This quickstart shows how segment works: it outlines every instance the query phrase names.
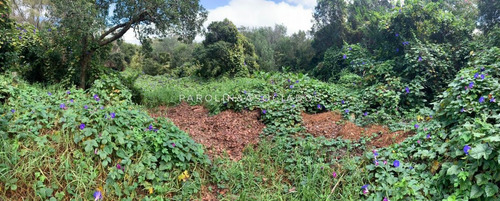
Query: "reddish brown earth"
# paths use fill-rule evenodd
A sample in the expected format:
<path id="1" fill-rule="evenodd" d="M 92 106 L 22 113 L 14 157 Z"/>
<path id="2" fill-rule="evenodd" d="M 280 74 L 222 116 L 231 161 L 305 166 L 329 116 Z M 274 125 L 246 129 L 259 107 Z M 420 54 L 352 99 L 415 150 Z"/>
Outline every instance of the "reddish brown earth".
<path id="1" fill-rule="evenodd" d="M 182 103 L 175 107 L 168 108 L 164 107 L 160 107 L 149 113 L 154 117 L 163 116 L 172 120 L 174 124 L 187 133 L 197 142 L 205 146 L 210 157 L 223 155 L 226 151 L 232 160 L 237 160 L 241 159 L 243 149 L 248 145 L 256 145 L 259 141 L 259 135 L 265 126 L 259 119 L 260 115 L 258 111 L 248 111 L 236 112 L 231 110 L 227 110 L 211 117 L 208 110 L 202 106 L 191 106 L 186 103 Z"/>
<path id="2" fill-rule="evenodd" d="M 379 135 L 367 143 L 376 147 L 385 147 L 395 143 L 400 143 L 409 136 L 413 134 L 411 131 L 406 132 L 402 131 L 391 132 L 386 126 L 376 125 L 372 125 L 365 127 L 360 127 L 349 121 L 343 120 L 341 115 L 335 112 L 323 112 L 325 113 L 313 114 L 308 114 L 304 113 L 302 114 L 304 126 L 306 127 L 308 133 L 311 133 L 314 137 L 324 136 L 327 138 L 331 138 L 340 137 L 354 141 L 358 140 L 362 137 L 369 137 L 375 134 Z"/>

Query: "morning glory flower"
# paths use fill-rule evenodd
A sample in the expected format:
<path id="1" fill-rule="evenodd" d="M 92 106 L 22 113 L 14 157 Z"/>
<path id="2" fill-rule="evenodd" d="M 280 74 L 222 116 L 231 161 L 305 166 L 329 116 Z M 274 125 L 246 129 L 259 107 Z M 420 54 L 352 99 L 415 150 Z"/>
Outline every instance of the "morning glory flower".
<path id="1" fill-rule="evenodd" d="M 352 48 L 350 47 L 347 49 L 352 50 Z"/>
<path id="2" fill-rule="evenodd" d="M 349 109 L 346 109 L 345 112 L 347 115 L 349 113 Z"/>
<path id="3" fill-rule="evenodd" d="M 484 103 L 485 101 L 484 97 L 482 95 L 479 99 L 479 103 Z"/>
<path id="4" fill-rule="evenodd" d="M 294 83 L 299 83 L 299 80 L 298 80 Z"/>
<path id="5" fill-rule="evenodd" d="M 374 162 L 377 167 L 379 165 L 379 161 L 377 160 L 374 161 Z"/>
<path id="6" fill-rule="evenodd" d="M 314 94 L 313 95 L 315 96 L 316 95 L 316 91 L 312 93 Z"/>
<path id="7" fill-rule="evenodd" d="M 171 144 L 173 148 L 174 147 L 177 145 L 174 143 Z"/>
<path id="8" fill-rule="evenodd" d="M 51 96 L 53 94 L 50 92 L 48 92 L 48 95 Z"/>
<path id="9" fill-rule="evenodd" d="M 386 197 L 384 197 L 383 201 L 388 201 L 390 200 Z"/>
<path id="10" fill-rule="evenodd" d="M 287 81 L 290 82 L 291 82 L 289 78 Z"/>
<path id="11" fill-rule="evenodd" d="M 344 53 L 343 58 L 344 59 L 348 58 L 347 57 Z"/>
<path id="12" fill-rule="evenodd" d="M 345 101 L 343 100 L 340 102 L 343 104 L 345 104 Z"/>
<path id="13" fill-rule="evenodd" d="M 475 79 L 477 79 L 479 75 L 479 73 L 475 73 L 474 78 Z"/>
<path id="14" fill-rule="evenodd" d="M 277 95 L 276 91 L 275 93 L 274 91 L 274 97 L 278 96 Z"/>
<path id="15" fill-rule="evenodd" d="M 479 70 L 481 70 L 481 72 L 485 71 L 485 67 L 483 67 Z"/>
<path id="16" fill-rule="evenodd" d="M 387 161 L 386 160 L 382 163 L 385 165 L 387 165 Z"/>
<path id="17" fill-rule="evenodd" d="M 15 109 L 11 109 L 11 113 L 14 113 L 15 111 Z"/>
<path id="18" fill-rule="evenodd" d="M 337 173 L 335 172 L 333 172 L 332 175 L 333 178 L 336 178 L 337 177 Z"/>
<path id="19" fill-rule="evenodd" d="M 409 169 L 412 170 L 413 168 L 413 166 L 410 166 Z"/>
<path id="20" fill-rule="evenodd" d="M 86 105 L 84 105 L 84 109 L 88 109 L 88 106 Z"/>
<path id="21" fill-rule="evenodd" d="M 69 95 L 71 92 L 68 90 L 66 93 Z"/>
<path id="22" fill-rule="evenodd" d="M 421 141 L 419 140 L 416 141 L 418 142 L 416 143 L 421 144 Z"/>
<path id="23" fill-rule="evenodd" d="M 368 112 L 364 112 L 363 115 L 366 116 L 368 115 Z"/>
<path id="24" fill-rule="evenodd" d="M 405 90 L 407 94 L 411 92 L 410 91 L 409 87 L 405 87 Z"/>
<path id="25" fill-rule="evenodd" d="M 399 52 L 399 48 L 396 48 L 396 52 Z"/>
<path id="26" fill-rule="evenodd" d="M 472 89 L 474 85 L 474 82 L 470 82 L 469 85 L 469 87 L 467 88 Z"/>
<path id="27" fill-rule="evenodd" d="M 318 109 L 322 109 L 322 107 L 319 103 L 317 106 Z"/>
<path id="28" fill-rule="evenodd" d="M 261 111 L 263 112 L 261 113 L 266 114 L 267 111 L 265 109 Z"/>
<path id="29" fill-rule="evenodd" d="M 463 113 L 465 110 L 464 108 L 463 108 L 459 111 Z"/>
<path id="30" fill-rule="evenodd" d="M 400 35 L 397 33 L 394 35 L 397 37 Z"/>
<path id="31" fill-rule="evenodd" d="M 295 105 L 293 103 L 292 108 L 295 108 Z"/>
<path id="32" fill-rule="evenodd" d="M 427 134 L 426 138 L 429 139 L 431 138 L 431 135 L 429 134 Z"/>
<path id="33" fill-rule="evenodd" d="M 95 191 L 93 195 L 95 199 L 94 201 L 101 200 L 102 199 L 102 195 L 100 191 Z"/>
<path id="34" fill-rule="evenodd" d="M 61 103 L 60 106 L 61 109 L 64 109 L 66 107 L 64 103 Z"/>
<path id="35" fill-rule="evenodd" d="M 396 159 L 393 163 L 393 166 L 397 168 L 398 167 L 400 166 L 400 162 L 397 160 Z"/>
<path id="36" fill-rule="evenodd" d="M 295 85 L 290 85 L 290 89 L 292 89 L 294 86 Z"/>
<path id="37" fill-rule="evenodd" d="M 103 110 L 104 108 L 104 106 L 101 106 L 100 109 Z"/>
<path id="38" fill-rule="evenodd" d="M 120 170 L 122 169 L 122 166 L 118 163 L 117 162 L 116 168 Z"/>
<path id="39" fill-rule="evenodd" d="M 468 145 L 465 145 L 463 148 L 464 153 L 467 155 L 469 154 L 469 150 L 472 148 Z"/>
<path id="40" fill-rule="evenodd" d="M 245 90 L 242 92 L 245 94 L 248 92 Z"/>
<path id="41" fill-rule="evenodd" d="M 115 118 L 116 114 L 113 112 L 111 113 L 110 114 L 110 115 L 112 119 Z"/>
<path id="42" fill-rule="evenodd" d="M 53 30 L 50 28 L 49 27 L 48 32 L 51 32 Z"/>
<path id="43" fill-rule="evenodd" d="M 153 130 L 153 127 L 151 123 L 148 128 L 150 131 Z"/>
<path id="44" fill-rule="evenodd" d="M 363 193 L 363 194 L 367 194 L 368 192 L 368 186 L 370 185 L 367 184 L 365 185 L 363 185 L 361 189 L 362 189 Z"/>
<path id="45" fill-rule="evenodd" d="M 480 75 L 480 76 L 483 81 L 485 79 L 485 75 L 483 74 Z"/>
<path id="46" fill-rule="evenodd" d="M 490 102 L 496 102 L 496 100 L 493 96 L 490 100 Z"/>
<path id="47" fill-rule="evenodd" d="M 418 126 L 420 125 L 416 124 L 414 125 L 415 129 L 418 129 L 420 127 Z"/>
<path id="48" fill-rule="evenodd" d="M 418 62 L 421 62 L 422 61 L 422 57 L 420 55 L 418 58 Z"/>
<path id="49" fill-rule="evenodd" d="M 99 101 L 100 99 L 96 93 L 93 97 L 96 101 Z"/>
<path id="50" fill-rule="evenodd" d="M 379 155 L 377 151 L 378 150 L 373 149 L 375 150 L 372 151 L 375 157 Z"/>
<path id="51" fill-rule="evenodd" d="M 74 99 L 70 99 L 70 102 L 73 103 L 74 103 Z"/>
<path id="52" fill-rule="evenodd" d="M 80 128 L 82 131 L 85 127 L 85 124 L 83 122 L 80 126 Z"/>

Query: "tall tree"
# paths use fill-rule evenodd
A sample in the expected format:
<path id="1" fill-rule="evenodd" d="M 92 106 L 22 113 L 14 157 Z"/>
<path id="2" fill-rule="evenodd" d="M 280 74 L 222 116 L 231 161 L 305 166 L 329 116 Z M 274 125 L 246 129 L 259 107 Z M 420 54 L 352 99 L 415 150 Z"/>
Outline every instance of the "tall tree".
<path id="1" fill-rule="evenodd" d="M 480 26 L 486 33 L 493 29 L 494 27 L 498 27 L 500 23 L 500 1 L 498 0 L 479 0 L 478 4 L 480 19 L 479 17 Z"/>
<path id="2" fill-rule="evenodd" d="M 11 0 L 12 13 L 11 17 L 17 21 L 15 22 L 22 23 L 29 23 L 33 25 L 37 28 L 40 28 L 44 23 L 45 15 L 47 14 L 50 1 L 48 0 Z"/>
<path id="3" fill-rule="evenodd" d="M 206 10 L 199 4 L 199 0 L 150 0 L 146 1 L 126 0 L 51 0 L 52 4 L 48 9 L 51 14 L 50 19 L 63 32 L 75 39 L 76 45 L 75 49 L 80 55 L 79 61 L 80 71 L 80 87 L 85 89 L 86 83 L 86 78 L 93 54 L 101 48 L 122 37 L 128 30 L 133 29 L 140 38 L 144 38 L 151 34 L 162 36 L 173 34 L 188 42 L 192 41 L 197 33 L 202 30 L 202 24 L 205 20 L 207 16 Z"/>

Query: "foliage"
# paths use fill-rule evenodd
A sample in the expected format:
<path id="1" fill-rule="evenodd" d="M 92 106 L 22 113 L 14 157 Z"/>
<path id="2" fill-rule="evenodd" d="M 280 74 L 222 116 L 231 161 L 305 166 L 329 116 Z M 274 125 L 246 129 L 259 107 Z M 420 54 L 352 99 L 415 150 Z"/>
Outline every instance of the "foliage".
<path id="1" fill-rule="evenodd" d="M 2 127 L 1 132 L 0 178 L 6 190 L 0 195 L 13 194 L 22 189 L 32 191 L 22 196 L 28 196 L 32 199 L 61 199 L 66 196 L 90 199 L 94 190 L 99 189 L 110 199 L 163 198 L 170 192 L 173 199 L 186 199 L 200 186 L 198 173 L 192 171 L 195 166 L 207 164 L 207 158 L 203 153 L 202 147 L 194 142 L 190 137 L 164 118 L 153 119 L 147 114 L 130 105 L 130 93 L 113 79 L 96 81 L 88 93 L 75 89 L 63 90 L 59 88 L 44 89 L 27 85 L 23 82 L 11 83 L 1 90 L 4 97 L 8 97 L 3 108 L 7 110 L 1 118 L 1 122 L 7 122 L 9 127 Z M 186 182 L 172 182 L 183 170 L 188 170 L 193 178 Z M 4 82 L 13 79 L 2 76 L 0 80 Z M 184 190 L 191 192 L 185 195 Z"/>
<path id="2" fill-rule="evenodd" d="M 212 22 L 208 27 L 208 32 L 206 38 L 203 43 L 203 48 L 198 48 L 195 54 L 201 65 L 200 74 L 204 77 L 234 76 L 246 77 L 251 73 L 259 68 L 253 45 L 249 43 L 245 37 L 239 33 L 235 25 L 227 19 L 223 21 L 217 22 Z"/>

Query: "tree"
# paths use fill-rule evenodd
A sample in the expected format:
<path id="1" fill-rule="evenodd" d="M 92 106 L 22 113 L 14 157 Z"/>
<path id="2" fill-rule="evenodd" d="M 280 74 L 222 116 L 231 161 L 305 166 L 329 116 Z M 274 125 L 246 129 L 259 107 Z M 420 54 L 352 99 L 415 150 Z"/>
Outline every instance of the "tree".
<path id="1" fill-rule="evenodd" d="M 64 0 L 52 0 L 52 3 L 48 9 L 51 13 L 50 20 L 64 33 L 71 36 L 74 40 L 75 44 L 75 51 L 79 52 L 80 87 L 85 89 L 87 72 L 92 60 L 92 55 L 101 48 L 122 37 L 128 30 L 133 29 L 140 38 L 144 38 L 151 34 L 162 36 L 169 34 L 175 34 L 185 41 L 189 42 L 193 40 L 196 34 L 202 30 L 202 24 L 207 17 L 207 13 L 204 8 L 200 5 L 198 0 L 157 0 L 141 1 L 129 0 L 74 0 L 70 1 Z"/>
<path id="2" fill-rule="evenodd" d="M 257 58 L 253 45 L 249 43 L 245 36 L 239 33 L 235 25 L 227 19 L 217 22 L 212 22 L 208 27 L 208 32 L 205 41 L 203 41 L 203 47 L 198 48 L 195 53 L 202 66 L 200 73 L 206 77 L 216 77 L 225 75 L 230 76 L 246 76 L 253 71 L 258 69 Z"/>
<path id="3" fill-rule="evenodd" d="M 498 27 L 498 26 L 500 22 L 500 1 L 496 0 L 479 0 L 479 1 L 478 5 L 480 18 L 479 17 L 480 26 L 486 33 L 493 29 L 494 27 Z"/>
<path id="4" fill-rule="evenodd" d="M 29 23 L 35 26 L 36 28 L 40 28 L 44 23 L 44 14 L 48 12 L 47 8 L 49 5 L 49 0 L 11 0 L 12 10 L 12 15 L 11 17 L 21 24 L 24 23 Z"/>

